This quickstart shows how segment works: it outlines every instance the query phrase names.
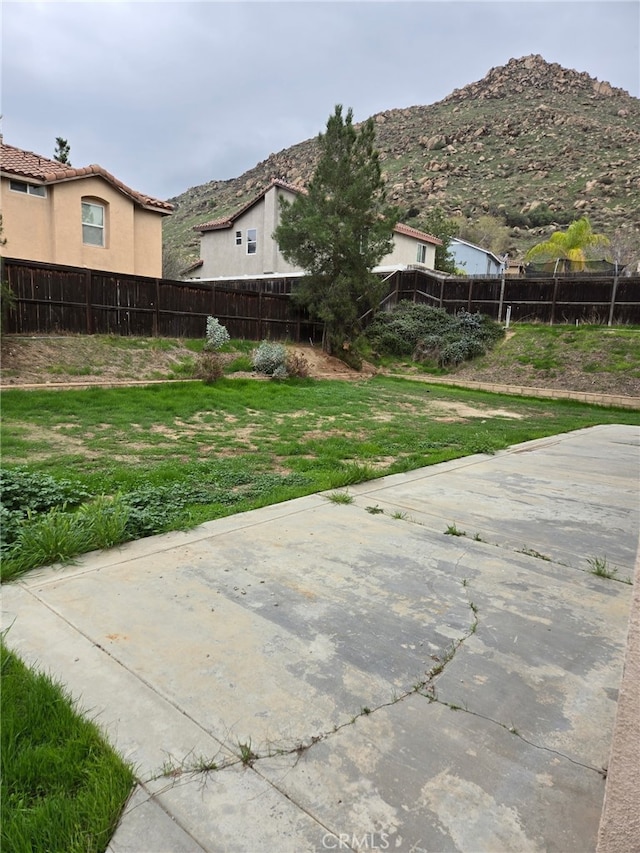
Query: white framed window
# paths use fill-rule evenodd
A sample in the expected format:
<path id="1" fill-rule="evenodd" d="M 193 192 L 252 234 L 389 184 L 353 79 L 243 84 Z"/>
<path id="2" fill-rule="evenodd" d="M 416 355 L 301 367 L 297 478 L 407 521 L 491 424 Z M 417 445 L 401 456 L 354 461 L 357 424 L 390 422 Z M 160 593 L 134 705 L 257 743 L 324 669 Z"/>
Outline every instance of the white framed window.
<path id="1" fill-rule="evenodd" d="M 426 263 L 427 248 L 426 244 L 419 243 L 417 247 L 417 263 Z"/>
<path id="2" fill-rule="evenodd" d="M 83 243 L 87 245 L 102 247 L 106 246 L 105 239 L 105 209 L 104 205 L 82 200 L 82 227 Z"/>
<path id="3" fill-rule="evenodd" d="M 13 180 L 10 180 L 10 189 L 13 191 L 40 197 L 46 197 L 46 187 L 41 185 L 29 184 L 25 182 Z"/>
<path id="4" fill-rule="evenodd" d="M 235 244 L 239 246 L 240 245 L 242 245 L 242 232 L 243 231 L 239 230 L 235 232 Z"/>
<path id="5" fill-rule="evenodd" d="M 257 229 L 247 229 L 247 254 L 255 254 L 257 251 Z"/>

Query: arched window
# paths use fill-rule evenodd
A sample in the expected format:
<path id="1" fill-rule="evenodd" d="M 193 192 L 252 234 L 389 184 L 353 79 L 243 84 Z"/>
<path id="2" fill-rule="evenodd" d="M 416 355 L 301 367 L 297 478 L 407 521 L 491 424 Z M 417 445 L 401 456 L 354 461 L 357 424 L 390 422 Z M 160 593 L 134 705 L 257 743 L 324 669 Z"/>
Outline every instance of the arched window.
<path id="1" fill-rule="evenodd" d="M 99 200 L 94 199 L 82 198 L 82 227 L 83 243 L 91 246 L 106 247 L 106 221 L 107 205 Z"/>

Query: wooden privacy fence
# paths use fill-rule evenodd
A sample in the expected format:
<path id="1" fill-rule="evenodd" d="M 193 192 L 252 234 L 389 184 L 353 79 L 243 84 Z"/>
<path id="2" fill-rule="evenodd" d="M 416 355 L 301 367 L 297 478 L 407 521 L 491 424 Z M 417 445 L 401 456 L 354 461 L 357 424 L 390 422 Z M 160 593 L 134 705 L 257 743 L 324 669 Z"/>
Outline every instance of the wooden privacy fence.
<path id="1" fill-rule="evenodd" d="M 279 277 L 218 282 L 182 282 L 7 259 L 3 259 L 1 275 L 13 292 L 14 304 L 3 320 L 4 331 L 21 334 L 49 334 L 59 332 L 193 338 L 204 338 L 207 316 L 216 316 L 232 337 L 250 340 L 275 339 L 320 343 L 323 327 L 294 305 L 289 295 L 296 279 Z M 452 313 L 464 309 L 504 321 L 509 313 L 511 321 L 557 323 L 640 324 L 640 277 L 609 277 L 593 276 L 545 279 L 518 277 L 493 278 L 447 277 L 411 267 L 385 276 L 386 293 L 380 307 L 387 308 L 401 300 L 424 302 Z"/>
<path id="2" fill-rule="evenodd" d="M 573 276 L 551 278 L 503 277 L 444 277 L 417 270 L 406 270 L 402 274 L 398 287 L 397 299 L 411 299 L 424 302 L 452 313 L 462 310 L 481 313 L 502 322 L 509 312 L 511 321 L 563 324 L 588 323 L 613 325 L 628 324 L 640 324 L 640 276 L 631 277 L 586 275 L 582 278 Z"/>
<path id="3" fill-rule="evenodd" d="M 258 287 L 229 282 L 215 283 L 181 282 L 78 268 L 3 259 L 2 280 L 8 283 L 13 293 L 14 305 L 6 317 L 5 331 L 20 334 L 65 332 L 187 338 L 204 338 L 207 316 L 216 316 L 233 337 L 251 340 L 272 339 L 288 339 L 296 341 L 322 341 L 322 325 L 311 321 L 306 313 L 297 309 L 290 298 L 290 285 L 286 279 L 258 282 Z"/>

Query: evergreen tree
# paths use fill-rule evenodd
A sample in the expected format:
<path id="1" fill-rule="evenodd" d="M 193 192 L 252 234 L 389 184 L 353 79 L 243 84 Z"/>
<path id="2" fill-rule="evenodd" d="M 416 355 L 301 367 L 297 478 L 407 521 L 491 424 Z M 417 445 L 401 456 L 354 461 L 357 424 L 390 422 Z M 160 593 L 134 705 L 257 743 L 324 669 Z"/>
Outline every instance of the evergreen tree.
<path id="1" fill-rule="evenodd" d="M 70 154 L 70 146 L 67 140 L 61 137 L 56 137 L 56 147 L 54 153 L 54 159 L 59 162 L 66 165 L 71 166 L 71 163 L 69 158 Z"/>
<path id="2" fill-rule="evenodd" d="M 371 270 L 393 248 L 393 227 L 398 221 L 398 211 L 387 205 L 378 153 L 375 148 L 375 129 L 371 118 L 358 129 L 354 128 L 352 109 L 343 117 L 341 104 L 327 122 L 326 132 L 318 136 L 319 158 L 306 194 L 302 193 L 291 204 L 282 199 L 280 223 L 274 234 L 283 256 L 290 262 L 302 267 L 307 274 L 293 295 L 298 304 L 307 308 L 311 317 L 324 323 L 323 349 L 358 367 L 360 360 L 352 346 L 361 331 L 360 319 L 378 304 L 383 286 Z"/>

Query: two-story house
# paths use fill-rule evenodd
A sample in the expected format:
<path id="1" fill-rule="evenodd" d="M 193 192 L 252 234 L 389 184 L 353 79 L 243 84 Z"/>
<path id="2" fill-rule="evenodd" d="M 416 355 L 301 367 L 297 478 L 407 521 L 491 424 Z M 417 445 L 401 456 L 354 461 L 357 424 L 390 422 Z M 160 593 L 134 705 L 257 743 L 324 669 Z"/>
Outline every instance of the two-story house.
<path id="1" fill-rule="evenodd" d="M 202 279 L 255 277 L 265 275 L 303 274 L 302 270 L 286 261 L 283 257 L 273 235 L 280 221 L 280 199 L 284 198 L 291 203 L 303 189 L 279 180 L 274 180 L 260 193 L 229 217 L 211 221 L 195 227 L 201 236 L 200 260 L 186 271 L 185 275 Z M 418 265 L 430 269 L 434 268 L 436 247 L 442 243 L 436 237 L 399 223 L 393 233 L 394 242 L 393 251 L 381 260 L 380 268 Z"/>
<path id="2" fill-rule="evenodd" d="M 174 210 L 171 204 L 151 197 L 130 188 L 99 165 L 76 168 L 2 142 L 0 146 L 0 198 L 4 239 L 3 254 L 9 258 L 96 269 L 137 275 L 158 277 L 162 275 L 162 220 Z"/>

